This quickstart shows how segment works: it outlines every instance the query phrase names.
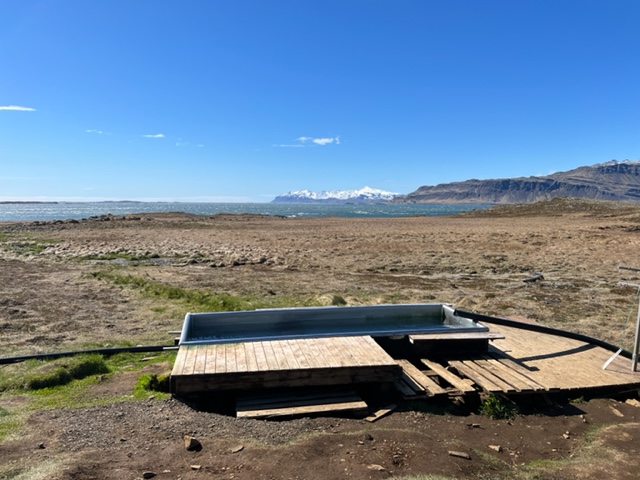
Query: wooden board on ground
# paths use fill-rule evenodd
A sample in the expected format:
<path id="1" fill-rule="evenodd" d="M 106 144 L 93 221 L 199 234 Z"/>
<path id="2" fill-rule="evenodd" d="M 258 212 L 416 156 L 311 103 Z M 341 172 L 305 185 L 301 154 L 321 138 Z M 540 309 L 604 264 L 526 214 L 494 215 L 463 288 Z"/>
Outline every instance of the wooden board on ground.
<path id="1" fill-rule="evenodd" d="M 367 405 L 353 390 L 346 390 L 341 392 L 331 391 L 332 392 L 297 393 L 254 395 L 238 398 L 236 404 L 237 418 L 273 418 L 285 416 L 295 416 L 325 413 L 349 412 L 353 414 L 363 415 L 369 410 Z"/>
<path id="2" fill-rule="evenodd" d="M 374 422 L 387 415 L 394 411 L 397 407 L 397 405 L 393 404 L 391 404 L 377 411 L 364 419 L 369 422 Z"/>

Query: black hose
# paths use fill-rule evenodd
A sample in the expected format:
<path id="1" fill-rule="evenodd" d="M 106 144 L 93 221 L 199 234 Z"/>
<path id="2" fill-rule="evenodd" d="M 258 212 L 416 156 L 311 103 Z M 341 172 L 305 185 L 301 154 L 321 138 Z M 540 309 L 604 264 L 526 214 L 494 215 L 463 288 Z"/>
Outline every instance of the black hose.
<path id="1" fill-rule="evenodd" d="M 125 352 L 129 353 L 144 352 L 154 352 L 177 349 L 179 347 L 173 346 L 156 345 L 158 346 L 115 347 L 98 349 L 49 353 L 9 357 L 0 357 L 0 365 L 22 362 L 33 359 L 45 360 L 49 360 L 83 354 L 92 354 L 111 355 Z"/>
<path id="2" fill-rule="evenodd" d="M 585 335 L 544 326 L 536 324 L 531 324 L 513 320 L 474 313 L 456 309 L 454 313 L 456 315 L 471 319 L 478 322 L 505 326 L 557 336 L 571 339 L 594 345 L 613 352 L 617 352 L 621 348 L 607 342 Z M 632 359 L 632 353 L 626 350 L 622 349 L 620 355 L 628 359 Z"/>

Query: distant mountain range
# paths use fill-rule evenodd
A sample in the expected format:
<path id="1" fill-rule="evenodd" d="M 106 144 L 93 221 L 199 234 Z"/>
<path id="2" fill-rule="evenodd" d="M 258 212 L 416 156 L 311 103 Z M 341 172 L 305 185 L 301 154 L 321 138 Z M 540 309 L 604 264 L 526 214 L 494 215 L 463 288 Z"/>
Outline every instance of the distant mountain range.
<path id="1" fill-rule="evenodd" d="M 271 203 L 320 203 L 331 204 L 354 203 L 388 203 L 400 194 L 367 187 L 356 190 L 350 190 L 328 191 L 314 192 L 307 190 L 301 190 L 288 192 L 277 196 Z"/>
<path id="2" fill-rule="evenodd" d="M 412 193 L 395 197 L 393 203 L 479 203 L 498 204 L 529 203 L 560 196 L 610 200 L 640 201 L 640 161 L 619 161 L 613 160 L 605 163 L 581 167 L 565 172 L 560 172 L 545 176 L 537 176 L 503 179 L 479 180 L 475 179 L 432 186 L 422 186 Z"/>
<path id="3" fill-rule="evenodd" d="M 314 192 L 307 190 L 292 191 L 278 196 L 271 203 L 427 203 L 460 204 L 464 203 L 499 204 L 529 203 L 556 197 L 575 197 L 592 199 L 640 201 L 640 161 L 613 161 L 581 167 L 569 171 L 540 176 L 482 180 L 474 179 L 431 186 L 421 186 L 414 192 L 404 195 L 366 187 L 358 190 L 328 191 Z"/>

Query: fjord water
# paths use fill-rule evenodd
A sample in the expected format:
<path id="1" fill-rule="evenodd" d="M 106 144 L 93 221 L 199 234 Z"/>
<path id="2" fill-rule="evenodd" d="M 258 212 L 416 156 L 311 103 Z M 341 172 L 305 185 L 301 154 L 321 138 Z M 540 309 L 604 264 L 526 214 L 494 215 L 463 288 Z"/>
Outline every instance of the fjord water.
<path id="1" fill-rule="evenodd" d="M 0 203 L 0 221 L 35 221 L 77 219 L 110 214 L 114 215 L 139 214 L 157 212 L 183 212 L 206 215 L 212 215 L 221 213 L 242 214 L 240 213 L 274 215 L 293 217 L 321 217 L 325 216 L 348 217 L 393 217 L 422 215 L 427 216 L 449 215 L 471 210 L 487 208 L 487 204 L 467 204 L 463 205 L 443 204 L 283 204 L 261 203 L 202 203 L 160 202 L 94 202 L 72 203 L 63 202 L 59 203 Z"/>

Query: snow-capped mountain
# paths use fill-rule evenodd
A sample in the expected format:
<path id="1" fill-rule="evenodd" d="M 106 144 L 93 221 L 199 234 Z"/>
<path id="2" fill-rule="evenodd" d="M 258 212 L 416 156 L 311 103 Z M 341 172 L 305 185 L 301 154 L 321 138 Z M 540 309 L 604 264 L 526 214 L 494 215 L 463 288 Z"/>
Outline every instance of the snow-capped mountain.
<path id="1" fill-rule="evenodd" d="M 342 190 L 314 192 L 305 189 L 301 190 L 288 192 L 277 196 L 271 203 L 370 203 L 388 202 L 400 194 L 367 187 L 356 190 Z"/>

